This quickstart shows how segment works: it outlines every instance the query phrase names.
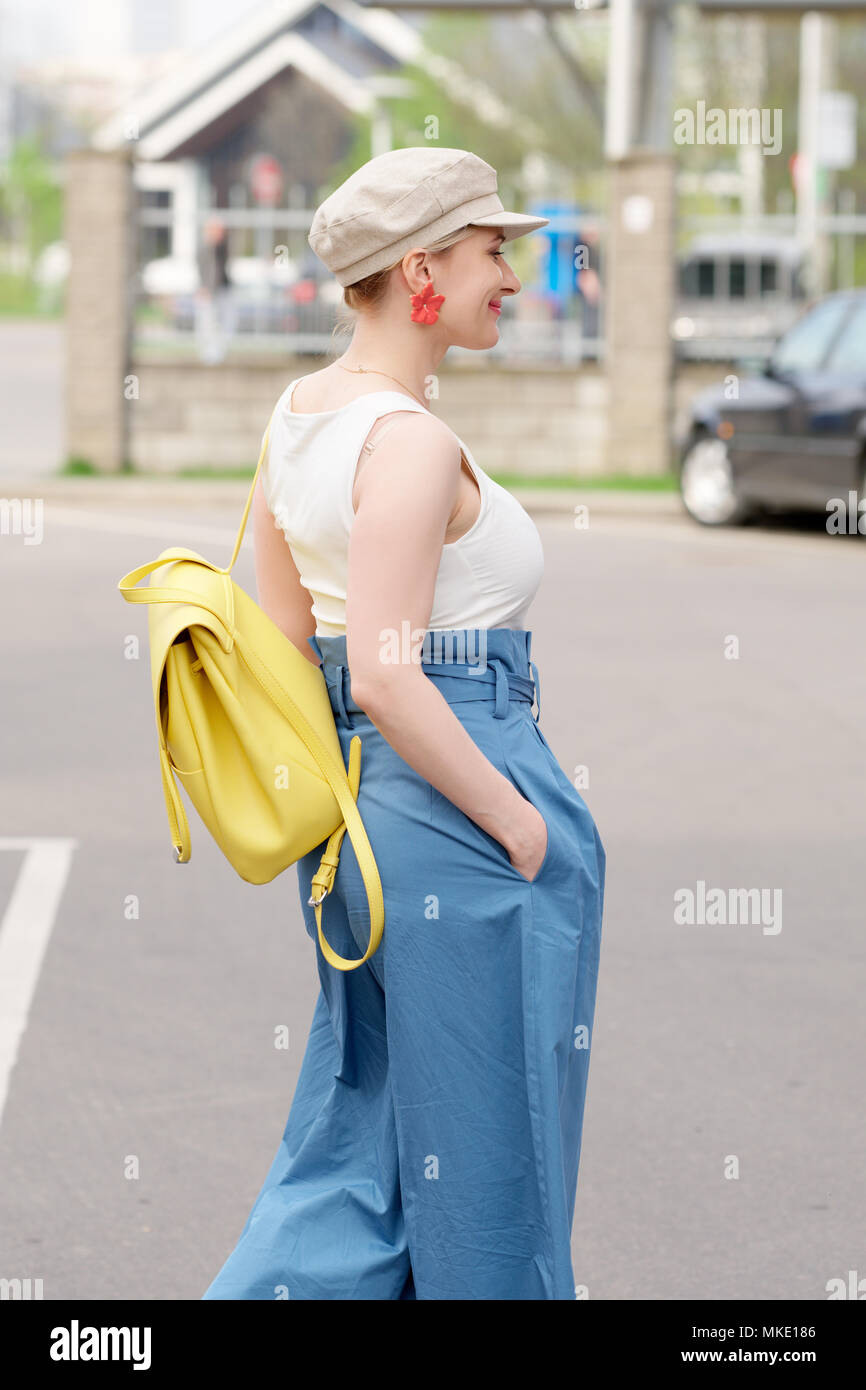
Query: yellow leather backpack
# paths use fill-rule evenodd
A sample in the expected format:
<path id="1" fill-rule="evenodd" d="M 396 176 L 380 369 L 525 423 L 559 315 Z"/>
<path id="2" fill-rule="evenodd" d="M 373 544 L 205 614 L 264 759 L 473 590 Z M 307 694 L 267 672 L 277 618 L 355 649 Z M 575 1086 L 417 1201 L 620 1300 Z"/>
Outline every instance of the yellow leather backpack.
<path id="1" fill-rule="evenodd" d="M 188 821 L 174 778 L 178 778 L 203 822 L 242 880 L 265 884 L 328 837 L 308 902 L 315 907 L 319 942 L 325 958 L 337 969 L 354 970 L 378 950 L 384 926 L 383 894 L 376 862 L 356 803 L 360 782 L 361 738 L 356 734 L 351 741 L 347 775 L 324 676 L 229 576 L 240 548 L 269 436 L 269 420 L 229 566 L 222 569 L 190 549 L 171 548 L 125 575 L 117 585 L 126 602 L 147 604 L 151 668 L 163 789 L 177 863 L 188 862 L 191 851 Z M 342 839 L 347 830 L 363 875 L 371 916 L 370 939 L 363 958 L 347 960 L 335 953 L 322 934 L 322 903 L 333 886 Z M 137 583 L 149 573 L 149 586 L 138 590 Z"/>

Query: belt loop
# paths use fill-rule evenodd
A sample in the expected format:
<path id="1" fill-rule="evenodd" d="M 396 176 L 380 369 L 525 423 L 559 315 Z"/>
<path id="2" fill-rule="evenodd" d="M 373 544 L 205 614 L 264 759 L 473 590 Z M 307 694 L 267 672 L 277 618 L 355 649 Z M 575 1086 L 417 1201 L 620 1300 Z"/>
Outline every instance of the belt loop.
<path id="1" fill-rule="evenodd" d="M 338 712 L 340 717 L 344 723 L 349 723 L 348 713 L 346 708 L 344 696 L 344 676 L 346 669 L 343 665 L 337 665 L 335 672 L 336 679 L 334 690 L 338 706 Z"/>
<path id="2" fill-rule="evenodd" d="M 496 678 L 494 717 L 502 719 L 507 716 L 509 701 L 509 684 L 505 670 L 500 659 L 492 658 L 489 664 L 494 665 Z"/>
<path id="3" fill-rule="evenodd" d="M 530 661 L 531 671 L 532 669 L 535 689 L 535 696 L 536 712 L 533 716 L 534 721 L 538 724 L 540 717 L 540 684 L 537 665 L 534 661 Z"/>

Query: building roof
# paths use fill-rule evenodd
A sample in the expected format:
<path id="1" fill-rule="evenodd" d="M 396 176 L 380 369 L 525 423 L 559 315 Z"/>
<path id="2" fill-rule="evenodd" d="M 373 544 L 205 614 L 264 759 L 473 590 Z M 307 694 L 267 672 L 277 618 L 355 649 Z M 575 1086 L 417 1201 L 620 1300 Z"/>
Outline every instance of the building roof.
<path id="1" fill-rule="evenodd" d="M 456 62 L 426 50 L 415 27 L 383 8 L 368 9 L 348 0 L 273 0 L 256 9 L 196 53 L 186 54 L 161 78 L 136 92 L 126 106 L 96 128 L 90 142 L 96 149 L 115 149 L 134 138 L 140 159 L 152 161 L 171 158 L 173 152 L 233 106 L 286 68 L 293 68 L 354 114 L 371 115 L 376 99 L 371 80 L 405 63 L 423 64 L 451 98 L 471 107 L 487 125 L 508 128 L 518 119 L 524 139 L 541 138 L 524 116 L 514 113 L 478 80 L 469 81 Z"/>

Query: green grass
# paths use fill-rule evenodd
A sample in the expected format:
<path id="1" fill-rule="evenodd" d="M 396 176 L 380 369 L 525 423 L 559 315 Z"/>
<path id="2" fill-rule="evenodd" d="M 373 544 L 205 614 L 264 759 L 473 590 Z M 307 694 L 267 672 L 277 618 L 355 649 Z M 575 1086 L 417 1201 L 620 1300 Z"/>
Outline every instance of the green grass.
<path id="1" fill-rule="evenodd" d="M 608 490 L 630 492 L 677 492 L 678 480 L 674 472 L 663 475 L 630 475 L 618 474 L 584 477 L 552 475 L 536 476 L 521 474 L 490 474 L 495 481 L 510 490 L 525 489 L 557 491 L 570 490 Z M 127 477 L 157 481 L 197 480 L 203 483 L 214 481 L 235 481 L 252 482 L 254 468 L 240 466 L 220 468 L 212 466 L 182 468 L 170 473 L 164 473 L 127 467 L 117 473 L 102 475 L 88 459 L 70 458 L 57 475 L 62 477 L 84 476 Z"/>
<path id="2" fill-rule="evenodd" d="M 530 489 L 568 490 L 601 489 L 609 490 L 668 492 L 677 490 L 678 482 L 675 474 L 634 476 L 621 474 L 606 476 L 578 477 L 554 475 L 550 476 L 539 476 L 495 473 L 490 475 L 499 484 L 509 489 L 525 488 Z M 205 481 L 217 479 L 226 479 L 251 481 L 254 470 L 249 468 L 222 468 L 204 467 L 181 469 L 169 476 L 186 479 L 195 478 Z"/>
<path id="3" fill-rule="evenodd" d="M 117 472 L 103 474 L 96 467 L 91 460 L 80 456 L 69 456 L 61 468 L 57 470 L 56 477 L 74 477 L 78 476 L 95 477 L 106 477 L 110 479 L 121 477 L 134 477 L 159 476 L 155 474 L 140 473 L 136 470 L 126 461 Z"/>
<path id="4" fill-rule="evenodd" d="M 538 476 L 498 473 L 490 475 L 501 485 L 510 489 L 520 488 L 535 489 L 594 489 L 632 491 L 675 491 L 679 488 L 676 474 L 654 475 L 630 475 L 616 474 L 579 477 L 573 476 Z"/>
<path id="5" fill-rule="evenodd" d="M 43 298 L 38 287 L 27 277 L 0 272 L 0 318 L 31 318 L 45 320 L 54 320 L 62 318 L 63 312 L 62 303 L 55 301 L 53 295 Z"/>
<path id="6" fill-rule="evenodd" d="M 189 467 L 177 470 L 172 476 L 186 480 L 198 478 L 204 481 L 224 479 L 252 481 L 255 469 L 248 467 L 234 467 L 216 468 L 209 465 L 198 469 Z"/>
<path id="7" fill-rule="evenodd" d="M 58 476 L 96 476 L 97 470 L 91 461 L 82 457 L 70 457 L 58 472 Z"/>

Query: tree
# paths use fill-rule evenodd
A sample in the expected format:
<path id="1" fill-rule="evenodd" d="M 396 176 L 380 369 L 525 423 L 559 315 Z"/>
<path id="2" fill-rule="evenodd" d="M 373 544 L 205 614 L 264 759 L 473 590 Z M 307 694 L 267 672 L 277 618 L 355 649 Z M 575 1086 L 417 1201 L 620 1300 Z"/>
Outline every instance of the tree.
<path id="1" fill-rule="evenodd" d="M 31 271 L 37 255 L 48 244 L 60 238 L 62 227 L 62 194 L 49 163 L 34 139 L 26 138 L 18 141 L 12 151 L 0 189 L 0 233 L 4 242 L 18 248 L 27 273 Z"/>

